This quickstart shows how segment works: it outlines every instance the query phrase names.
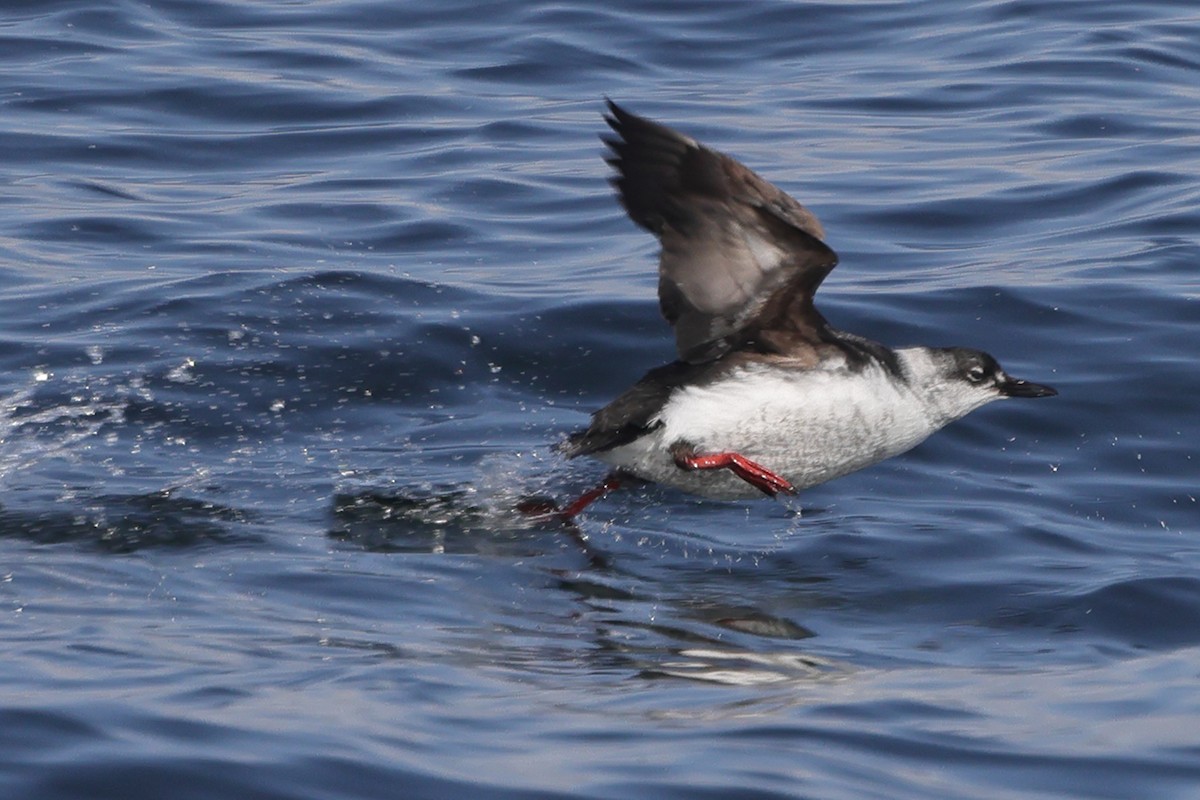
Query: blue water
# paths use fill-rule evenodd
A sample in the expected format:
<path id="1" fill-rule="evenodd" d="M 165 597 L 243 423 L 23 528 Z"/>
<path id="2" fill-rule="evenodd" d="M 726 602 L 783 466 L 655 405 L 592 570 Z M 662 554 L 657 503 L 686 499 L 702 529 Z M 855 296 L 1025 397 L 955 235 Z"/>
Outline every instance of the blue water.
<path id="1" fill-rule="evenodd" d="M 8 2 L 0 22 L 0 796 L 16 798 L 1192 798 L 1200 796 L 1200 334 L 1200 13 L 1192 2 L 579 3 L 216 2 Z M 795 504 L 706 502 L 655 487 L 606 497 L 580 519 L 581 540 L 510 512 L 526 494 L 567 498 L 604 473 L 599 465 L 560 461 L 549 446 L 646 370 L 673 355 L 654 297 L 655 246 L 612 199 L 598 135 L 604 95 L 734 154 L 813 208 L 843 260 L 821 292 L 831 322 L 892 344 L 959 344 L 991 350 L 1013 374 L 1057 386 L 1057 399 L 990 405 L 894 461 L 806 492 Z"/>

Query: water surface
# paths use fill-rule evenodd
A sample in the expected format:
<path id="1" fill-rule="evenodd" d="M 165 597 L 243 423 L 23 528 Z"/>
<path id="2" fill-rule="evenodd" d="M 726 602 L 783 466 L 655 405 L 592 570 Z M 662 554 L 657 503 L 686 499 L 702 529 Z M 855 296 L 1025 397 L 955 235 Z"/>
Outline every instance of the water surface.
<path id="1" fill-rule="evenodd" d="M 1200 565 L 1197 446 L 1200 151 L 1199 15 L 1189 3 L 1069 2 L 522 4 L 156 2 L 140 4 L 12 3 L 0 15 L 0 205 L 0 743 L 0 792 L 11 797 L 353 798 L 386 797 L 1191 798 L 1200 783 Z M 653 487 L 606 497 L 581 518 L 579 535 L 511 513 L 527 494 L 567 499 L 604 473 L 599 465 L 561 461 L 550 446 L 647 369 L 672 358 L 671 338 L 656 309 L 653 240 L 630 224 L 610 193 L 598 135 L 604 95 L 739 157 L 816 211 L 842 261 L 821 292 L 831 322 L 891 344 L 967 345 L 992 351 L 1012 373 L 1058 387 L 1058 399 L 983 408 L 905 456 L 804 493 L 796 504 L 707 502 Z"/>

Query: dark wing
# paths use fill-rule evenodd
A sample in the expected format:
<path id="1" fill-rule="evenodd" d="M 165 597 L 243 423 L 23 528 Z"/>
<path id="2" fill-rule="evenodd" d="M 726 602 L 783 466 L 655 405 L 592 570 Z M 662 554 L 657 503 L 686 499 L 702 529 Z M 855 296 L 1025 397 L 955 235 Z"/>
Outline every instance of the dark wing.
<path id="1" fill-rule="evenodd" d="M 556 448 L 569 458 L 607 450 L 627 443 L 647 433 L 655 427 L 651 421 L 666 403 L 675 389 L 682 383 L 692 380 L 706 372 L 712 365 L 694 365 L 678 361 L 649 371 L 637 383 L 594 414 L 587 429 L 572 434 Z"/>
<path id="2" fill-rule="evenodd" d="M 812 295 L 837 262 L 836 253 L 822 242 L 823 231 L 816 217 L 798 202 L 738 162 L 664 126 L 628 112 L 608 100 L 607 122 L 620 138 L 603 139 L 613 153 L 607 160 L 619 173 L 612 181 L 631 219 L 660 238 L 659 296 L 662 313 L 675 330 L 678 353 L 684 361 L 699 363 L 720 357 L 739 341 L 765 334 L 765 346 L 780 335 L 814 343 L 823 340 L 827 325 L 812 305 Z"/>

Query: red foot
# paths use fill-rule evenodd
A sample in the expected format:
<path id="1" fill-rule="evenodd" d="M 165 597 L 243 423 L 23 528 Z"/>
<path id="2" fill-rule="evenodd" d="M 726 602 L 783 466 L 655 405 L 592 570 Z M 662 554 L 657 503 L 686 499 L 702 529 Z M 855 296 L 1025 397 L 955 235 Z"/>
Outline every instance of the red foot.
<path id="1" fill-rule="evenodd" d="M 797 491 L 787 480 L 753 461 L 737 453 L 726 452 L 704 455 L 698 455 L 689 449 L 675 452 L 675 462 L 681 468 L 687 470 L 729 469 L 738 477 L 761 491 L 769 497 L 774 497 L 780 493 L 793 494 Z"/>

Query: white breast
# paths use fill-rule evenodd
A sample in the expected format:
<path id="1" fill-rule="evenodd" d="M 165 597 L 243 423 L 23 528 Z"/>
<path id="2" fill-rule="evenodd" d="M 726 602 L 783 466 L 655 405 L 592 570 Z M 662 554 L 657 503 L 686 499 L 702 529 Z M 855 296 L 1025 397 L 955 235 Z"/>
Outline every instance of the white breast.
<path id="1" fill-rule="evenodd" d="M 926 403 L 878 366 L 855 373 L 840 365 L 830 369 L 790 370 L 757 365 L 738 369 L 716 383 L 677 389 L 656 418 L 661 427 L 631 443 L 597 455 L 605 461 L 647 479 L 706 496 L 730 499 L 762 496 L 758 491 L 726 470 L 686 471 L 677 467 L 667 449 L 678 440 L 691 443 L 699 453 L 736 452 L 785 477 L 799 490 L 846 474 L 910 449 L 944 424 L 927 414 Z"/>

